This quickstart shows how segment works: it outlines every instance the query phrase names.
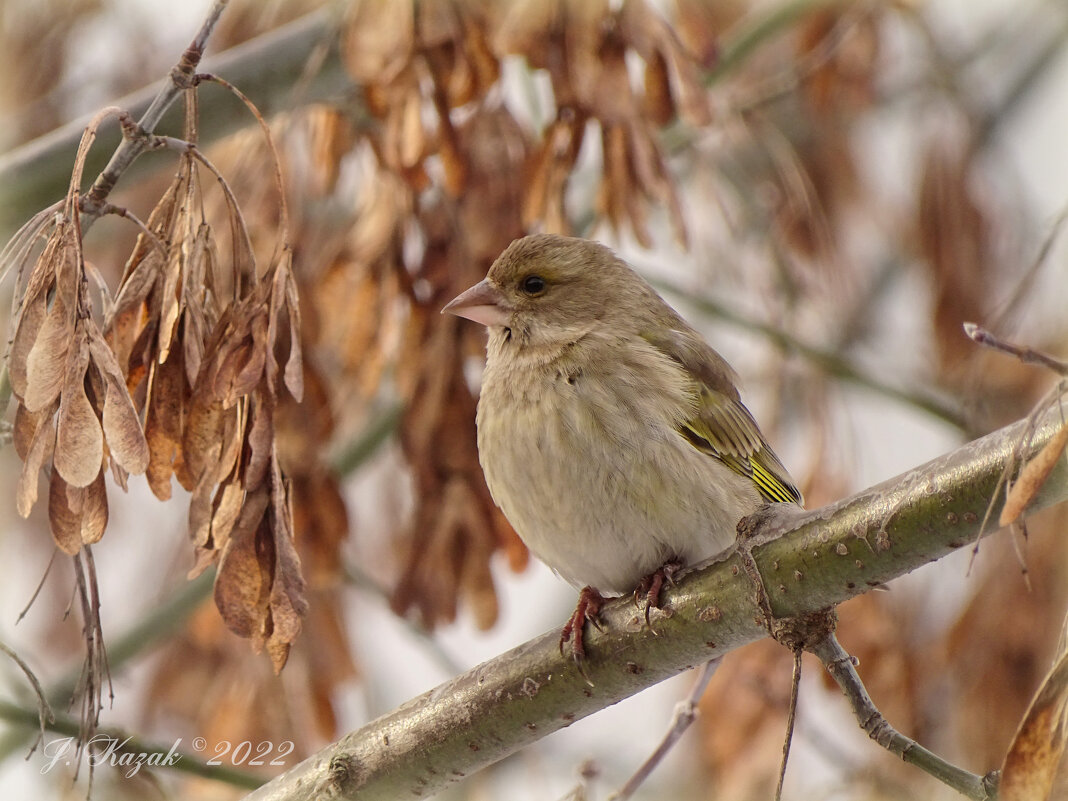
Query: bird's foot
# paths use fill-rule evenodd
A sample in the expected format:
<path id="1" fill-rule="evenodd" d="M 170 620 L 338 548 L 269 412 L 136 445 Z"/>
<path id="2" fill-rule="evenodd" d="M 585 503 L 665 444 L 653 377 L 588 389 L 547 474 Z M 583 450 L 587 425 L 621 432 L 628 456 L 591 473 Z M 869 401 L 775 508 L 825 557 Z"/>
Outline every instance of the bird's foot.
<path id="1" fill-rule="evenodd" d="M 562 654 L 564 650 L 564 644 L 570 641 L 573 656 L 577 664 L 581 667 L 582 662 L 585 658 L 584 628 L 587 620 L 599 630 L 603 630 L 599 618 L 599 614 L 605 599 L 597 590 L 587 585 L 580 592 L 578 601 L 574 612 L 563 628 L 559 646 Z"/>
<path id="2" fill-rule="evenodd" d="M 675 576 L 683 569 L 683 563 L 677 559 L 673 559 L 666 562 L 654 572 L 642 578 L 634 592 L 634 601 L 637 606 L 643 597 L 646 601 L 645 610 L 645 623 L 650 626 L 650 612 L 652 608 L 661 609 L 660 595 L 665 583 L 673 587 L 675 583 Z"/>

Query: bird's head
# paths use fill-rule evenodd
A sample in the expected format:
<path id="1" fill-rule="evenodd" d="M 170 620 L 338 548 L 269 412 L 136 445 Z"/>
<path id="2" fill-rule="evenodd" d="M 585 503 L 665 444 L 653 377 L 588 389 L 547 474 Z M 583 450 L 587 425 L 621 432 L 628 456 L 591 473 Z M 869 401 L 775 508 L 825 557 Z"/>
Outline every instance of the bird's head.
<path id="1" fill-rule="evenodd" d="M 551 234 L 536 234 L 514 241 L 494 262 L 485 279 L 458 296 L 442 310 L 483 324 L 520 346 L 548 346 L 568 344 L 609 320 L 636 325 L 642 299 L 652 292 L 648 285 L 608 248 L 595 242 Z"/>

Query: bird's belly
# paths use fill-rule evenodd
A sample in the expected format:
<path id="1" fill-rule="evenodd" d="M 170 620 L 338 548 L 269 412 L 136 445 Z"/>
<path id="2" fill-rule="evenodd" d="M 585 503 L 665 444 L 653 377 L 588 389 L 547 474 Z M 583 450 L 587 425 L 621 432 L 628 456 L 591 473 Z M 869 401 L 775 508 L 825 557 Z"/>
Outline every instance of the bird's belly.
<path id="1" fill-rule="evenodd" d="M 734 541 L 736 521 L 759 506 L 759 499 L 750 482 L 707 455 L 698 452 L 669 426 L 657 426 L 619 418 L 627 409 L 614 408 L 609 412 L 556 394 L 550 406 L 512 404 L 508 415 L 479 414 L 479 455 L 493 497 L 533 553 L 575 586 L 590 585 L 606 593 L 625 593 L 670 558 L 689 564 L 707 559 L 726 549 Z M 643 436 L 627 436 L 637 429 Z"/>

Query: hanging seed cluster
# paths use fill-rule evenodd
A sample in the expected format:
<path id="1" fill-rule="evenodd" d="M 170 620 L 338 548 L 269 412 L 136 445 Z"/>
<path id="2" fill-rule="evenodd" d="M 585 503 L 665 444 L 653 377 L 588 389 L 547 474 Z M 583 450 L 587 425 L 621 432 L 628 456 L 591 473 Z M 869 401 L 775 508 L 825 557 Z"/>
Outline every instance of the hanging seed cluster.
<path id="1" fill-rule="evenodd" d="M 200 169 L 216 170 L 192 144 L 180 154 L 180 166 L 137 239 L 114 296 L 83 257 L 77 181 L 55 217 L 35 220 L 29 239 L 47 239 L 26 280 L 14 322 L 8 365 L 16 406 L 14 440 L 23 464 L 17 490 L 17 511 L 27 517 L 37 498 L 40 472 L 48 481 L 48 512 L 53 538 L 60 549 L 72 555 L 103 537 L 108 513 L 105 470 L 125 489 L 130 474 L 144 474 L 155 496 L 169 500 L 173 479 L 191 493 L 188 528 L 197 553 L 194 574 L 216 563 L 215 601 L 229 629 L 267 650 L 277 670 L 284 664 L 305 612 L 304 583 L 294 543 L 288 485 L 280 469 L 275 446 L 274 412 L 281 390 L 299 399 L 303 391 L 299 309 L 289 246 L 280 246 L 268 268 L 258 269 L 242 215 L 230 190 L 222 183 L 228 211 L 230 252 L 221 256 L 205 213 Z M 89 279 L 99 287 L 103 324 L 95 321 Z"/>

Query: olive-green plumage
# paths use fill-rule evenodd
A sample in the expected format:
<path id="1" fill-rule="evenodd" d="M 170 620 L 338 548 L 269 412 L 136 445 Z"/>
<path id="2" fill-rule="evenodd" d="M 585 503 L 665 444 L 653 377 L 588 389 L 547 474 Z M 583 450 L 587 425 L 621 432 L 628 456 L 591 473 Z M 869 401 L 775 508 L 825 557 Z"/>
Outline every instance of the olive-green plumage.
<path id="1" fill-rule="evenodd" d="M 493 264 L 486 279 L 447 305 L 446 310 L 488 325 L 488 352 L 477 416 L 480 459 L 492 496 L 531 550 L 570 583 L 612 593 L 625 593 L 669 559 L 691 564 L 711 558 L 733 543 L 737 521 L 769 501 L 801 503 L 800 494 L 739 397 L 734 371 L 647 283 L 609 249 L 591 241 L 545 234 L 525 237 L 511 244 Z"/>

